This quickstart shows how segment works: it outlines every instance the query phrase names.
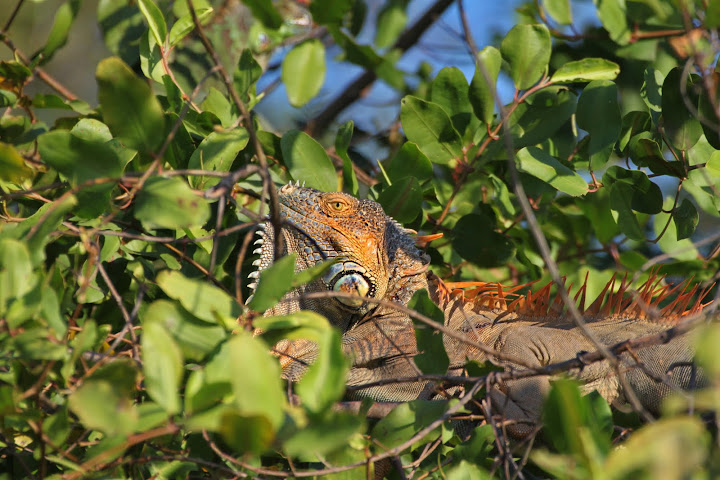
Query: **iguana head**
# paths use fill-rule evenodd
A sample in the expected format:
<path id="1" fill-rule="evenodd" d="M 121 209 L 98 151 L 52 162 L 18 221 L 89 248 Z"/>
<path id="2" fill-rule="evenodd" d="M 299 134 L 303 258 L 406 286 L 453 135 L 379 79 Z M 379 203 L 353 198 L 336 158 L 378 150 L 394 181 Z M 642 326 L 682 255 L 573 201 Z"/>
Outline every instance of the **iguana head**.
<path id="1" fill-rule="evenodd" d="M 423 268 L 427 263 L 426 257 L 419 252 L 406 230 L 384 212 L 379 204 L 370 200 L 359 200 L 347 194 L 335 192 L 322 192 L 315 189 L 289 184 L 278 190 L 282 222 L 283 250 L 279 254 L 297 253 L 296 270 L 304 270 L 328 259 L 336 261 L 321 279 L 306 287 L 305 291 L 330 291 L 355 293 L 361 296 L 399 301 L 404 277 Z M 360 299 L 333 297 L 303 304 L 295 291 L 297 304 L 272 313 L 280 313 L 308 307 L 330 318 L 348 317 L 348 313 L 362 314 L 376 306 Z M 268 267 L 273 259 L 273 228 L 267 223 L 261 233 L 260 259 L 256 261 L 259 272 Z M 294 299 L 285 299 L 285 303 L 292 303 Z"/>

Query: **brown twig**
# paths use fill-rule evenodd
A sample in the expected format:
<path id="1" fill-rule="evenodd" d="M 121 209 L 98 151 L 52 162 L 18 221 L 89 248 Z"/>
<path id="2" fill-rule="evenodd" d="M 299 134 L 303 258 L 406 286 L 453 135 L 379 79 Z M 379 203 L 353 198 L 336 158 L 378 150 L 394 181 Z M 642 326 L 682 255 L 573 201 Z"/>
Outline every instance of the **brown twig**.
<path id="1" fill-rule="evenodd" d="M 241 114 L 260 166 L 260 174 L 263 180 L 263 189 L 269 198 L 270 212 L 270 220 L 274 230 L 274 256 L 279 255 L 282 250 L 283 237 L 280 233 L 280 226 L 281 222 L 278 196 L 271 179 L 266 155 L 254 127 L 251 115 L 249 111 L 234 87 L 232 79 L 223 65 L 217 53 L 207 37 L 195 11 L 192 0 L 188 0 L 188 8 L 191 14 L 198 35 L 203 45 L 210 56 L 231 98 Z M 234 185 L 227 182 L 221 182 L 212 189 L 214 195 L 221 197 L 230 193 Z M 227 177 L 233 179 L 234 175 Z"/>

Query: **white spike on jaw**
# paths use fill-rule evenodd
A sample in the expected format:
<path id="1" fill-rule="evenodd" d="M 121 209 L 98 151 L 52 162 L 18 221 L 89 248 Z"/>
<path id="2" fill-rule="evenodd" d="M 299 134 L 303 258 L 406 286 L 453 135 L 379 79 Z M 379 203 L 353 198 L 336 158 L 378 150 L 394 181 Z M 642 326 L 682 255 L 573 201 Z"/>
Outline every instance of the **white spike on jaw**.
<path id="1" fill-rule="evenodd" d="M 262 252 L 262 247 L 260 247 L 256 249 L 251 253 L 256 254 L 261 254 Z"/>
<path id="2" fill-rule="evenodd" d="M 262 259 L 258 258 L 252 262 L 252 265 L 256 267 L 260 266 L 262 262 Z"/>
<path id="3" fill-rule="evenodd" d="M 263 245 L 264 243 L 264 239 L 262 238 L 258 238 L 252 243 L 255 245 Z"/>
<path id="4" fill-rule="evenodd" d="M 305 181 L 302 182 L 302 187 L 305 187 Z"/>
<path id="5" fill-rule="evenodd" d="M 296 180 L 296 186 L 299 187 L 300 185 L 300 181 L 298 180 Z"/>
<path id="6" fill-rule="evenodd" d="M 259 272 L 257 271 L 252 271 L 248 276 L 248 278 L 257 279 L 259 276 Z"/>
<path id="7" fill-rule="evenodd" d="M 253 283 L 248 284 L 248 288 L 253 289 L 251 290 L 255 290 L 257 286 L 257 283 L 255 282 L 251 282 Z"/>

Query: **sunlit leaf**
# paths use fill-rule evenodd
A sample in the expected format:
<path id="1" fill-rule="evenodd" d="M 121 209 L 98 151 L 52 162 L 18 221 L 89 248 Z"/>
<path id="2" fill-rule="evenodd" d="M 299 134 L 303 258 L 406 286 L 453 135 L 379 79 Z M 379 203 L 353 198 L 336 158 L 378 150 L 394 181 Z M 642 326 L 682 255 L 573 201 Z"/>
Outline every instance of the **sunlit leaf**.
<path id="1" fill-rule="evenodd" d="M 535 25 L 521 24 L 513 27 L 503 39 L 500 50 L 504 59 L 508 62 L 510 69 L 510 75 L 516 87 L 521 90 L 529 88 L 539 81 L 546 71 L 550 59 L 551 47 L 550 33 L 545 25 Z"/>
<path id="2" fill-rule="evenodd" d="M 152 151 L 160 145 L 164 139 L 165 121 L 162 109 L 157 99 L 152 93 L 149 85 L 136 76 L 134 72 L 119 58 L 112 57 L 103 60 L 98 64 L 96 75 L 99 87 L 98 97 L 103 114 L 103 119 L 115 136 L 121 138 L 127 146 L 134 149 L 148 152 Z"/>
<path id="3" fill-rule="evenodd" d="M 561 163 L 555 158 L 536 147 L 527 147 L 522 149 L 518 152 L 516 157 L 518 169 L 548 183 L 560 191 L 573 196 L 577 196 L 585 194 L 588 190 L 587 183 L 580 175 Z"/>
<path id="4" fill-rule="evenodd" d="M 443 336 L 441 332 L 427 325 L 423 322 L 413 319 L 416 326 L 415 333 L 419 354 L 415 356 L 413 360 L 424 374 L 434 374 L 443 375 L 447 373 L 447 369 L 449 365 L 449 359 L 444 347 Z M 415 292 L 407 307 L 418 313 L 430 318 L 443 327 L 445 320 L 443 313 L 437 305 L 435 305 L 429 297 L 427 291 L 423 289 Z"/>
<path id="5" fill-rule="evenodd" d="M 283 159 L 293 179 L 298 180 L 308 186 L 324 191 L 337 191 L 338 185 L 338 179 L 333 165 L 323 147 L 316 141 L 304 132 L 293 130 L 284 134 L 281 141 Z"/>
<path id="6" fill-rule="evenodd" d="M 578 61 L 569 62 L 562 66 L 552 75 L 551 80 L 554 83 L 588 82 L 596 80 L 614 80 L 620 72 L 620 67 L 614 62 L 601 58 L 586 58 Z"/>
<path id="7" fill-rule="evenodd" d="M 410 141 L 416 143 L 422 152 L 434 163 L 442 164 L 447 163 L 451 160 L 460 158 L 462 154 L 462 143 L 459 133 L 455 129 L 449 116 L 439 105 L 411 96 L 405 96 L 401 102 L 401 121 L 405 134 Z"/>
<path id="8" fill-rule="evenodd" d="M 255 311 L 262 312 L 273 306 L 290 290 L 292 278 L 296 262 L 296 254 L 291 254 L 278 259 L 266 269 L 261 272 L 258 280 L 256 289 L 248 306 Z"/>
<path id="9" fill-rule="evenodd" d="M 499 51 L 492 46 L 488 46 L 479 52 L 476 64 L 476 69 L 469 88 L 469 99 L 476 116 L 481 120 L 487 124 L 491 123 L 493 119 L 495 108 L 495 104 L 496 84 L 502 62 L 502 57 Z"/>
<path id="10" fill-rule="evenodd" d="M 154 37 L 157 44 L 163 46 L 165 43 L 167 35 L 167 27 L 161 11 L 153 0 L 138 0 L 138 5 L 149 26 L 149 28 Z"/>
<path id="11" fill-rule="evenodd" d="M 295 46 L 285 57 L 282 63 L 282 78 L 291 105 L 295 107 L 301 107 L 317 95 L 325 81 L 325 49 L 321 41 L 317 39 L 309 39 Z"/>
<path id="12" fill-rule="evenodd" d="M 0 142 L 0 179 L 16 183 L 19 183 L 32 175 L 32 170 L 26 165 L 24 160 L 17 151 L 13 145 Z"/>
<path id="13" fill-rule="evenodd" d="M 147 229 L 161 228 L 180 229 L 203 225 L 209 217 L 210 209 L 207 200 L 195 194 L 183 179 L 176 177 L 165 178 L 161 177 L 153 177 L 148 180 L 138 195 L 135 208 L 135 215 Z"/>
<path id="14" fill-rule="evenodd" d="M 181 408 L 179 390 L 183 372 L 183 359 L 182 354 L 172 337 L 162 322 L 146 317 L 149 321 L 143 321 L 142 350 L 143 371 L 146 389 L 151 398 L 166 410 L 167 414 L 174 414 L 179 412 Z"/>

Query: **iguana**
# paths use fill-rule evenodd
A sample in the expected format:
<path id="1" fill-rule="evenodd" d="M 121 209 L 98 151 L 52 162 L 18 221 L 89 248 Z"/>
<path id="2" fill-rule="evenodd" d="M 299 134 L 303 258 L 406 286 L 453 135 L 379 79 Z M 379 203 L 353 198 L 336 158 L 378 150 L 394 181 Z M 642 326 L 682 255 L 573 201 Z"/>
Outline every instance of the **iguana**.
<path id="1" fill-rule="evenodd" d="M 356 397 L 368 397 L 380 401 L 405 401 L 437 398 L 442 392 L 438 385 L 428 380 L 376 385 L 361 390 L 356 387 L 385 379 L 416 377 L 421 373 L 412 359 L 418 352 L 412 319 L 393 305 L 406 306 L 415 292 L 423 288 L 444 313 L 444 345 L 450 361 L 448 375 L 461 375 L 467 360 L 491 361 L 509 369 L 525 367 L 535 368 L 575 358 L 580 352 L 597 350 L 595 346 L 549 297 L 549 286 L 536 294 L 519 295 L 512 301 L 513 293 L 495 285 L 475 284 L 463 294 L 443 282 L 428 270 L 429 257 L 419 250 L 410 232 L 385 213 L 379 204 L 370 200 L 360 200 L 343 193 L 327 193 L 290 183 L 279 190 L 282 248 L 278 256 L 297 253 L 297 272 L 329 259 L 337 260 L 323 277 L 291 292 L 264 315 L 278 315 L 306 309 L 320 313 L 343 332 L 343 348 L 353 361 L 347 382 Z M 703 307 L 699 299 L 687 308 L 698 289 L 681 293 L 673 304 L 660 312 L 660 319 L 652 320 L 646 312 L 654 297 L 666 295 L 668 288 L 651 279 L 634 299 L 623 294 L 627 286 L 624 281 L 618 294 L 608 288 L 583 314 L 589 328 L 602 343 L 609 346 L 628 339 L 662 331 L 683 315 L 697 312 Z M 662 399 L 673 389 L 693 389 L 707 383 L 704 373 L 694 367 L 692 342 L 684 335 L 665 343 L 620 355 L 620 368 L 645 409 L 657 413 Z M 531 431 L 528 424 L 539 420 L 543 401 L 551 383 L 548 375 L 506 381 L 490 392 L 494 407 L 508 418 L 520 421 L 510 432 L 519 437 Z M 570 372 L 584 384 L 587 391 L 596 390 L 609 402 L 626 398 L 615 370 L 606 359 Z M 317 354 L 315 345 L 307 340 L 282 341 L 275 346 L 285 379 L 298 380 Z M 255 264 L 261 272 L 273 262 L 274 229 L 268 224 L 261 231 Z M 308 292 L 350 292 L 358 296 L 308 298 Z M 385 300 L 381 304 L 360 298 Z"/>

